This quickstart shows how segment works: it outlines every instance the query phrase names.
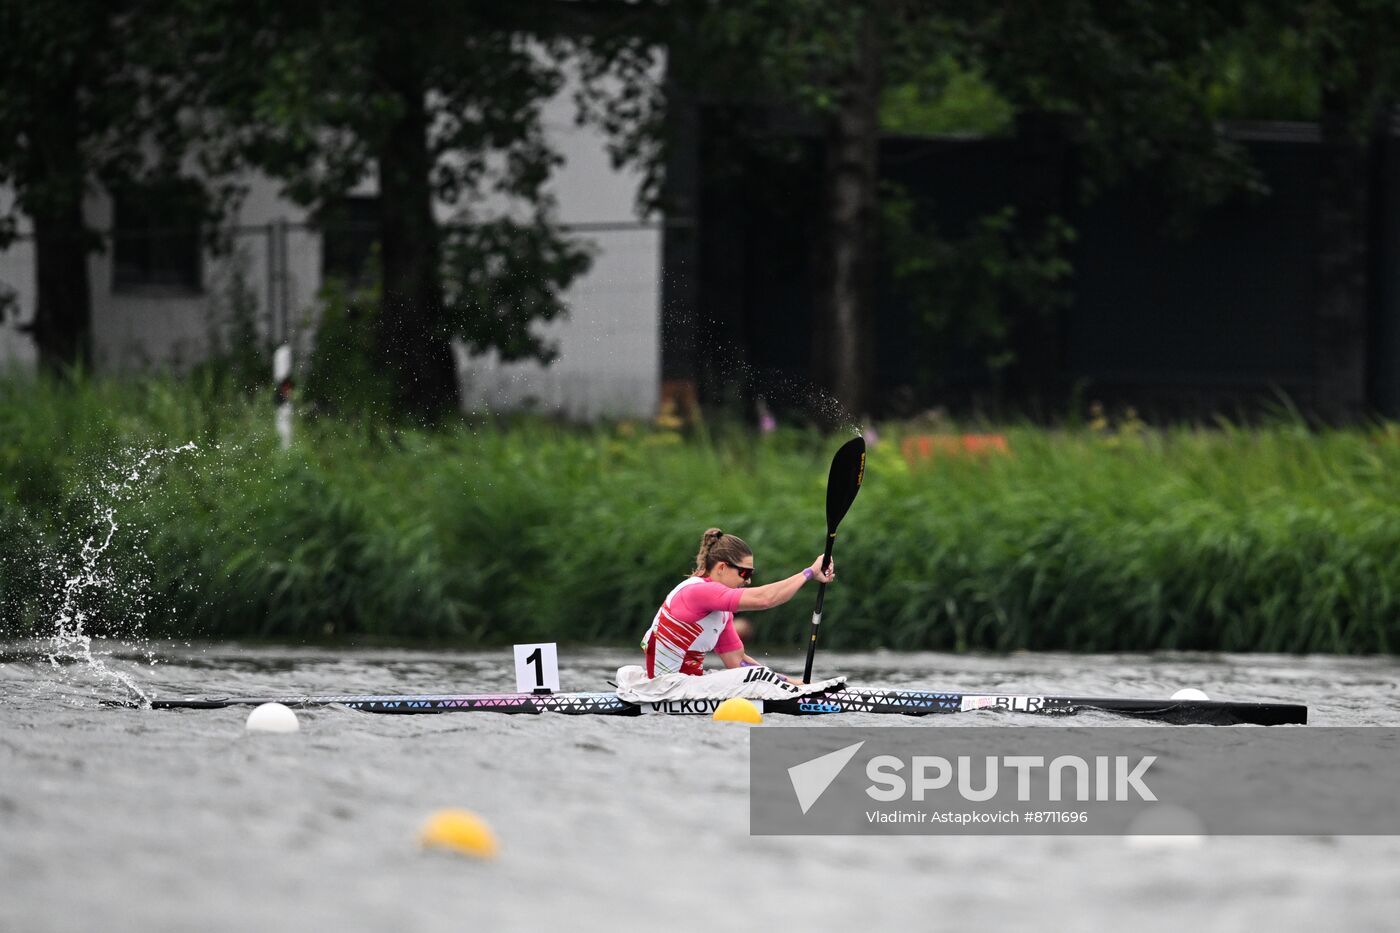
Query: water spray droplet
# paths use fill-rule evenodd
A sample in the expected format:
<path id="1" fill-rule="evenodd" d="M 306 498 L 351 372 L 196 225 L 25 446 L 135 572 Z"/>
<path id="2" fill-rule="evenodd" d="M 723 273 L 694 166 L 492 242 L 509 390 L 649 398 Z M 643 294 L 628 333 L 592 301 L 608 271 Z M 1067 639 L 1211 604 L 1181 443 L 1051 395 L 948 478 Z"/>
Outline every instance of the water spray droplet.
<path id="1" fill-rule="evenodd" d="M 114 478 L 97 480 L 96 489 L 88 488 L 93 508 L 79 530 L 68 524 L 64 529 L 83 540 L 76 552 L 62 550 L 38 561 L 39 569 L 53 578 L 51 615 L 54 625 L 46 657 L 55 671 L 75 666 L 106 681 L 114 682 L 145 703 L 149 698 L 130 675 L 110 667 L 93 650 L 94 639 L 88 628 L 101 616 L 101 602 L 113 594 L 128 598 L 136 607 L 117 630 L 122 630 L 149 659 L 154 656 L 143 634 L 149 594 L 144 591 L 150 582 L 139 561 L 146 560 L 144 553 L 136 553 L 136 563 L 111 550 L 119 527 L 115 503 L 129 501 L 155 476 L 157 468 L 182 453 L 198 450 L 193 442 L 174 448 L 158 448 L 122 456 L 123 464 L 109 459 L 108 471 Z"/>

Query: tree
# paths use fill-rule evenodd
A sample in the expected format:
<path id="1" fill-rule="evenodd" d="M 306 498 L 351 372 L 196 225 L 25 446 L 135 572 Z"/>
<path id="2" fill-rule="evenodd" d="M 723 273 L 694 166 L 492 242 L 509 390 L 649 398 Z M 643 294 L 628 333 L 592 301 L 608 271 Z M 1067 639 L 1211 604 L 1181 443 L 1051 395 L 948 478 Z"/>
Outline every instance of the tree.
<path id="1" fill-rule="evenodd" d="M 957 48 L 956 11 L 916 0 L 858 0 L 840 5 L 813 0 L 762 0 L 736 5 L 701 3 L 691 14 L 699 24 L 695 37 L 707 53 L 692 57 L 719 68 L 744 75 L 750 96 L 798 106 L 819 119 L 823 128 L 822 194 L 825 232 L 820 246 L 821 300 L 811 328 L 817 373 L 847 410 L 858 415 L 870 409 L 873 386 L 875 253 L 879 221 L 879 181 L 878 150 L 881 107 L 885 88 L 927 72 L 927 61 L 945 56 Z M 717 84 L 711 74 L 697 79 L 711 88 Z"/>
<path id="2" fill-rule="evenodd" d="M 91 299 L 86 257 L 104 244 L 84 220 L 83 200 L 97 183 L 110 185 L 172 170 L 181 152 L 178 110 L 169 104 L 181 94 L 164 41 L 173 5 L 159 0 L 56 0 L 42 4 L 17 0 L 0 0 L 0 184 L 12 187 L 16 195 L 9 214 L 0 218 L 0 248 L 17 234 L 19 213 L 32 223 L 36 257 L 37 303 L 32 329 L 42 370 L 55 373 L 90 364 Z M 150 159 L 153 150 L 165 158 Z"/>
<path id="3" fill-rule="evenodd" d="M 989 10 L 974 32 L 976 55 L 985 65 L 989 78 L 1019 112 L 1048 116 L 1065 126 L 1086 162 L 1084 179 L 1090 194 L 1115 184 L 1133 170 L 1151 169 L 1181 204 L 1195 206 L 1215 203 L 1254 178 L 1243 150 L 1220 132 L 1209 107 L 1214 48 L 1222 37 L 1239 28 L 1243 4 L 1186 0 L 1168 5 L 1145 0 L 1056 0 L 1031 5 L 1008 2 Z"/>
<path id="4" fill-rule="evenodd" d="M 1317 119 L 1321 133 L 1322 161 L 1314 343 L 1312 410 L 1325 421 L 1337 423 L 1359 418 L 1367 404 L 1369 252 L 1381 134 L 1400 87 L 1400 8 L 1385 0 L 1298 0 L 1284 5 L 1236 2 L 1227 4 L 1096 3 L 1091 0 L 1065 0 L 1048 5 L 1007 4 L 987 33 L 1007 53 L 995 79 L 1022 106 L 1039 107 L 1072 119 L 1080 146 L 1094 159 L 1090 177 L 1102 186 L 1131 168 L 1154 170 L 1178 205 L 1188 209 L 1212 203 L 1241 186 L 1263 191 L 1242 150 L 1225 139 L 1213 124 L 1220 110 L 1267 118 Z M 1050 44 L 1043 39 L 1049 18 L 1064 24 Z"/>
<path id="5" fill-rule="evenodd" d="M 1393 3 L 1375 0 L 1348 3 L 1306 0 L 1297 5 L 1290 20 L 1304 35 L 1320 93 L 1320 125 L 1324 155 L 1319 230 L 1322 243 L 1317 266 L 1319 285 L 1314 348 L 1314 409 L 1321 418 L 1332 423 L 1352 422 L 1364 413 L 1368 394 L 1367 374 L 1370 274 L 1371 212 L 1377 209 L 1376 183 L 1383 136 L 1400 87 L 1400 11 Z"/>
<path id="6" fill-rule="evenodd" d="M 282 179 L 291 198 L 322 210 L 367 177 L 378 176 L 381 292 L 375 350 L 394 387 L 392 403 L 399 412 L 428 422 L 456 408 L 458 394 L 449 340 L 459 335 L 476 351 L 495 347 L 505 359 L 551 359 L 553 350 L 531 331 L 532 322 L 554 320 L 567 310 L 558 294 L 589 266 L 588 250 L 570 241 L 559 227 L 547 183 L 561 159 L 546 140 L 541 107 L 565 82 L 563 64 L 576 49 L 569 39 L 548 35 L 525 15 L 534 7 L 427 0 L 406 4 L 375 0 L 266 5 L 251 19 L 244 3 L 208 0 L 219 12 L 214 20 L 242 33 L 237 43 L 224 39 L 205 62 L 212 113 L 231 132 L 228 150 Z M 454 211 L 448 223 L 438 221 L 438 206 Z"/>
<path id="7" fill-rule="evenodd" d="M 813 323 L 819 370 L 849 410 L 866 411 L 872 386 L 873 274 L 876 258 L 881 111 L 892 99 L 935 98 L 957 75 L 978 75 L 996 90 L 993 101 L 1009 103 L 1022 148 L 1035 163 L 1023 190 L 1007 191 L 1014 230 L 1003 212 L 988 214 L 977 229 L 1014 237 L 1028 264 L 1062 278 L 1061 266 L 1037 245 L 1069 242 L 1062 172 L 1071 146 L 1079 159 L 1085 196 L 1111 186 L 1133 171 L 1152 170 L 1166 183 L 1183 216 L 1256 181 L 1243 151 L 1218 132 L 1207 106 L 1209 52 L 1220 34 L 1238 24 L 1240 4 L 1121 2 L 1089 0 L 961 5 L 879 0 L 840 4 L 790 0 L 729 5 L 696 1 L 702 41 L 726 54 L 703 56 L 707 69 L 747 67 L 756 80 L 722 82 L 743 87 L 747 96 L 798 105 L 823 125 L 825 241 L 821 248 L 824 300 Z M 1052 315 L 1032 315 L 1029 307 L 1011 309 L 1018 323 L 1011 333 L 1018 364 L 1033 384 L 1057 368 Z M 1004 300 L 1018 305 L 1042 289 L 1011 286 Z"/>
<path id="8" fill-rule="evenodd" d="M 1264 191 L 1245 149 L 1223 133 L 1210 107 L 1220 47 L 1240 30 L 1242 4 L 1189 0 L 1166 4 L 1140 0 L 1052 0 L 1034 4 L 1007 2 L 982 8 L 978 19 L 969 21 L 965 47 L 994 87 L 1015 109 L 1023 191 L 1017 192 L 1019 232 L 1031 242 L 1053 238 L 1076 200 L 1089 200 L 1134 175 L 1151 175 L 1174 210 L 1167 216 L 1142 221 L 1187 231 L 1198 212 L 1241 190 Z M 1058 315 L 1030 313 L 1035 307 L 1021 301 L 1012 390 L 1018 398 L 1034 399 L 1049 388 L 1053 400 L 1065 397 Z"/>

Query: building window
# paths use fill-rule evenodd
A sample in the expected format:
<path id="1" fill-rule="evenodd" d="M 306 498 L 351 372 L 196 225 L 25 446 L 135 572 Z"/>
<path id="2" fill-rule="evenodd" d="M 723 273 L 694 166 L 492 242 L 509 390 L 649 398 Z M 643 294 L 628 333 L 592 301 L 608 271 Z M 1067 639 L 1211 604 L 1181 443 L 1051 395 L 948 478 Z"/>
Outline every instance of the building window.
<path id="1" fill-rule="evenodd" d="M 158 185 L 125 187 L 113 191 L 114 212 L 113 285 L 116 291 L 149 290 L 194 293 L 202 292 L 202 228 L 204 213 L 201 192 L 195 183 L 178 181 Z"/>
<path id="2" fill-rule="evenodd" d="M 339 199 L 324 209 L 319 216 L 318 223 L 322 233 L 322 281 L 334 279 L 351 288 L 371 287 L 376 279 L 375 259 L 379 224 L 379 202 L 377 197 L 353 196 Z"/>

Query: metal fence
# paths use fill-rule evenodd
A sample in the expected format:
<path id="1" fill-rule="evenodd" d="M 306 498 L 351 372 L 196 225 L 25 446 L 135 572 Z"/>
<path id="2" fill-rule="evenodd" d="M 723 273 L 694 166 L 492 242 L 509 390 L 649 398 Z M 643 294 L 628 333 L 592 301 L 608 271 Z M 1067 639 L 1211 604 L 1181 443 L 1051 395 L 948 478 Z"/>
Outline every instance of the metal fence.
<path id="1" fill-rule="evenodd" d="M 292 344 L 301 372 L 312 348 L 325 296 L 322 290 L 331 274 L 353 285 L 366 279 L 354 267 L 367 259 L 377 227 L 362 220 L 331 224 L 281 217 L 257 224 L 227 225 L 209 231 L 193 227 L 119 229 L 108 225 L 96 231 L 105 247 L 90 258 L 94 358 L 99 369 L 113 371 L 186 366 L 203 358 L 231 333 L 230 323 L 241 314 L 250 318 L 259 339 L 269 345 Z M 559 357 L 551 367 L 501 362 L 492 355 L 462 358 L 464 395 L 472 405 L 499 408 L 533 406 L 583 417 L 609 413 L 651 413 L 659 381 L 661 242 L 664 227 L 685 221 L 642 222 L 629 220 L 559 224 L 560 230 L 591 245 L 593 265 L 563 296 L 570 309 L 567 319 L 539 327 L 546 340 L 558 347 Z M 36 297 L 33 234 L 23 231 L 0 255 L 0 292 L 8 289 L 14 297 L 0 323 L 0 367 L 33 365 L 34 349 L 24 326 L 32 320 Z"/>

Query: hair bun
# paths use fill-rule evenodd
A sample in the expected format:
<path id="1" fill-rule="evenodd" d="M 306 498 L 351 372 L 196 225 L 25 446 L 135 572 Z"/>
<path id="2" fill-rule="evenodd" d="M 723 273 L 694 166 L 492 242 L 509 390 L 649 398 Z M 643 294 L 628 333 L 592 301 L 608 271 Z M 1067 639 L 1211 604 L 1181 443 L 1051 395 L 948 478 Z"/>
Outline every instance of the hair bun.
<path id="1" fill-rule="evenodd" d="M 735 559 L 752 553 L 747 544 L 734 535 L 726 533 L 719 528 L 711 527 L 703 533 L 696 559 L 696 567 L 693 576 L 703 576 L 720 560 L 733 564 Z"/>

